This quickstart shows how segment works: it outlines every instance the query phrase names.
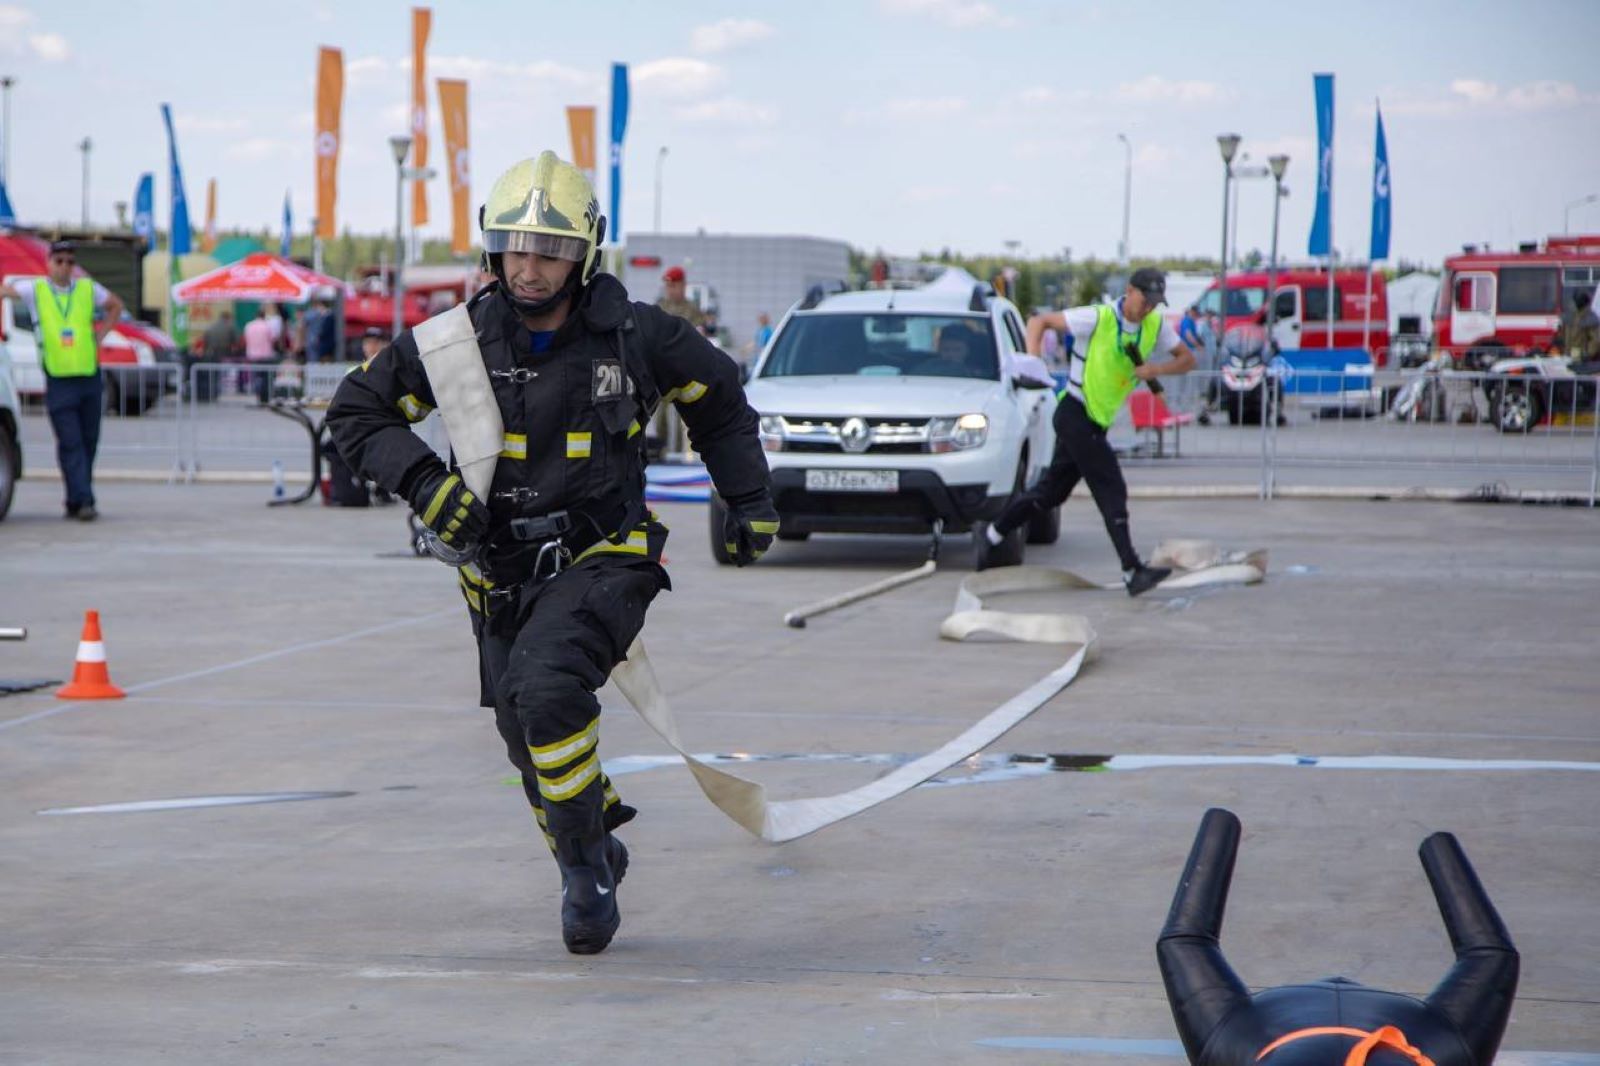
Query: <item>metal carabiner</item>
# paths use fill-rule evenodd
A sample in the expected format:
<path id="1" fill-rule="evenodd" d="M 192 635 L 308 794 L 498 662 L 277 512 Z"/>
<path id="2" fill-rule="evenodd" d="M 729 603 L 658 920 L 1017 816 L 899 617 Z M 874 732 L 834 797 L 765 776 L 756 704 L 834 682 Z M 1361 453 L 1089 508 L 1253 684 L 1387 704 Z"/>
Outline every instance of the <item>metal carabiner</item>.
<path id="1" fill-rule="evenodd" d="M 538 376 L 536 372 L 528 368 L 517 367 L 511 370 L 493 370 L 489 372 L 491 377 L 504 378 L 516 384 L 528 384 Z"/>
<path id="2" fill-rule="evenodd" d="M 553 539 L 540 546 L 533 569 L 533 580 L 541 580 L 545 578 L 544 572 L 547 555 L 552 561 L 548 577 L 552 578 L 560 573 L 565 562 L 570 559 L 570 554 L 559 539 Z"/>

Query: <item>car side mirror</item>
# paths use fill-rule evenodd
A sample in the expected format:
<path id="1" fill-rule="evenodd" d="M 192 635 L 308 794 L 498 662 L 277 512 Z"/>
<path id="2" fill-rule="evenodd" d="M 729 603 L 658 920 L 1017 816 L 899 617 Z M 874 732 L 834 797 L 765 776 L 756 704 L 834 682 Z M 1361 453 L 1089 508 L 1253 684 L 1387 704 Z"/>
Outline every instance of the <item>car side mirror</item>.
<path id="1" fill-rule="evenodd" d="M 1011 380 L 1014 388 L 1033 390 L 1041 390 L 1051 388 L 1050 384 L 1031 377 L 1020 375 L 1014 375 Z"/>

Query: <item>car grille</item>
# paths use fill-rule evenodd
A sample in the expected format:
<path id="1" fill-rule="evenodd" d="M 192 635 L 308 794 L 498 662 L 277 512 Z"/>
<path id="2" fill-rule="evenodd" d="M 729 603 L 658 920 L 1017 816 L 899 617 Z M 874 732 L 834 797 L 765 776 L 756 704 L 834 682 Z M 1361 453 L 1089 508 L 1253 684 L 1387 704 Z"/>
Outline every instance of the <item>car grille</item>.
<path id="1" fill-rule="evenodd" d="M 845 452 L 842 430 L 849 417 L 807 417 L 783 416 L 785 450 L 791 452 L 840 454 Z M 928 419 L 866 418 L 865 422 L 869 431 L 869 443 L 864 452 L 851 454 L 920 454 L 928 451 Z"/>

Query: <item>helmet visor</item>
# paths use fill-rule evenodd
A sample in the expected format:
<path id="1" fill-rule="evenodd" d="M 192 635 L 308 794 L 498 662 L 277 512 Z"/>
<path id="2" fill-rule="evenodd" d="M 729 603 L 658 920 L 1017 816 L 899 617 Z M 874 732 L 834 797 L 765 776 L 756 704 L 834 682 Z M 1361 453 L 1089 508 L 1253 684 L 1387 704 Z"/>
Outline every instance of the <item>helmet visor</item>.
<path id="1" fill-rule="evenodd" d="M 561 236 L 517 230 L 489 229 L 483 233 L 484 248 L 487 253 L 494 254 L 510 251 L 531 254 L 573 262 L 582 262 L 587 256 L 589 245 L 587 240 L 581 237 Z"/>

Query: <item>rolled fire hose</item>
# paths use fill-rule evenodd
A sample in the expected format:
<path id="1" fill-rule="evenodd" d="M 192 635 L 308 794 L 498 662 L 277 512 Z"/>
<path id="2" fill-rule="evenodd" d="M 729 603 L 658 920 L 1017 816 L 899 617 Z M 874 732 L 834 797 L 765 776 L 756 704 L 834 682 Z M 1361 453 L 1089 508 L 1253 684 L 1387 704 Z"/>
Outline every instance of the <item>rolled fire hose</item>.
<path id="1" fill-rule="evenodd" d="M 982 634 L 1022 641 L 1076 645 L 1076 650 L 1061 666 L 996 708 L 940 748 L 860 787 L 833 795 L 782 801 L 767 800 L 765 786 L 703 763 L 687 751 L 642 642 L 637 639 L 610 677 L 645 722 L 682 758 L 707 798 L 737 824 L 764 841 L 779 843 L 796 839 L 897 797 L 990 745 L 1069 685 L 1095 651 L 1096 634 L 1086 617 L 1067 614 L 1024 614 L 986 609 L 982 598 L 1003 592 L 1072 589 L 1121 589 L 1120 584 L 1099 584 L 1066 571 L 1036 567 L 1012 567 L 972 574 L 963 580 L 954 611 L 941 626 L 941 637 L 958 641 Z M 1266 552 L 1225 554 L 1202 542 L 1186 541 L 1163 544 L 1150 561 L 1156 565 L 1173 565 L 1177 572 L 1159 587 L 1173 589 L 1260 582 L 1266 570 Z"/>
<path id="2" fill-rule="evenodd" d="M 503 423 L 467 308 L 462 304 L 420 323 L 412 332 L 464 484 L 481 500 L 488 501 L 497 460 L 504 447 Z M 421 536 L 431 554 L 450 565 L 459 566 L 471 559 L 477 546 L 461 550 L 446 547 L 432 530 L 424 529 Z"/>

